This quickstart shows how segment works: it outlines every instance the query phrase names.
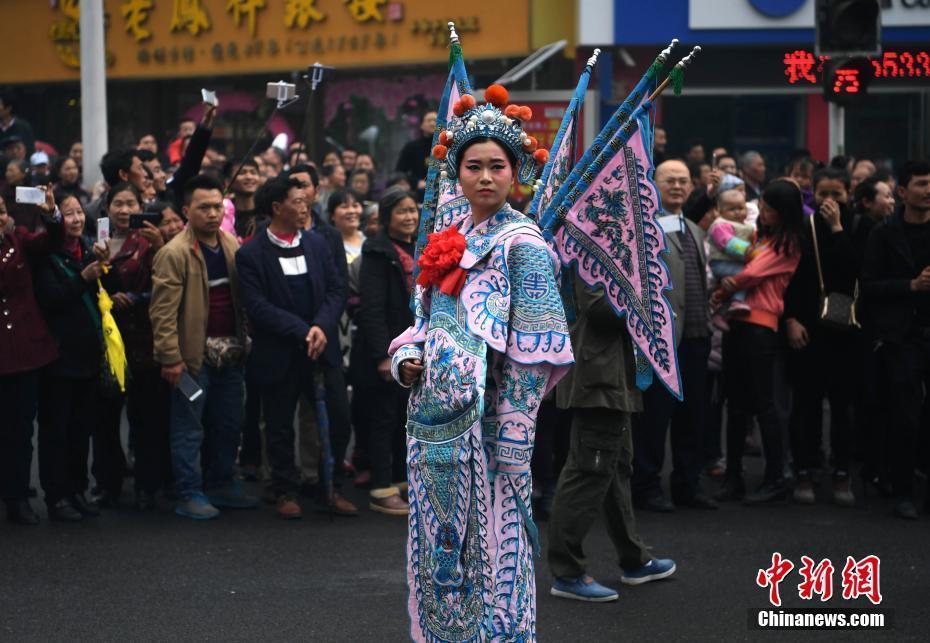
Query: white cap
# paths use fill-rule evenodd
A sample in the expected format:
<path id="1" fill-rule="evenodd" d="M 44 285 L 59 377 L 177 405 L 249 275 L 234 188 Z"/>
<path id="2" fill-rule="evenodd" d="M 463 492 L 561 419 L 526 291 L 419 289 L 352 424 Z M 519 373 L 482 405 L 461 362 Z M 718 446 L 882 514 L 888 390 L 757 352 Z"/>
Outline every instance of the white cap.
<path id="1" fill-rule="evenodd" d="M 49 158 L 47 153 L 43 151 L 37 151 L 31 155 L 30 160 L 30 166 L 45 165 L 49 165 Z"/>

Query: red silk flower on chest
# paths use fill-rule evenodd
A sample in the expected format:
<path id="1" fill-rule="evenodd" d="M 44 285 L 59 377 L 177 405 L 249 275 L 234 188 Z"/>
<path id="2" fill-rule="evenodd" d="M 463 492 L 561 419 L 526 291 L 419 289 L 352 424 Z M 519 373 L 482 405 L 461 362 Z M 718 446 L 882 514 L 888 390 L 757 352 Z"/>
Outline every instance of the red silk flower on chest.
<path id="1" fill-rule="evenodd" d="M 433 285 L 437 285 L 442 292 L 453 297 L 457 297 L 465 282 L 467 271 L 458 266 L 466 248 L 466 239 L 457 228 L 453 227 L 442 232 L 429 234 L 427 244 L 418 260 L 420 271 L 416 283 L 427 289 Z"/>

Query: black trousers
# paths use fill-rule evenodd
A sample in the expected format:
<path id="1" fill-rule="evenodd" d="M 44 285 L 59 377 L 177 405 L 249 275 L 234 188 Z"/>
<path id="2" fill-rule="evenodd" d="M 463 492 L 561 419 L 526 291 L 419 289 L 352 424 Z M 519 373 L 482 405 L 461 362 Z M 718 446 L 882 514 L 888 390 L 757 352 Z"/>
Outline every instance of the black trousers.
<path id="1" fill-rule="evenodd" d="M 0 495 L 6 501 L 19 501 L 28 499 L 32 457 L 32 443 L 33 423 L 36 413 L 39 374 L 38 369 L 9 375 L 0 375 L 0 397 L 2 401 L 0 429 Z"/>
<path id="2" fill-rule="evenodd" d="M 275 497 L 297 493 L 300 483 L 300 470 L 296 463 L 295 442 L 295 414 L 299 398 L 303 395 L 310 403 L 315 404 L 319 376 L 317 364 L 304 357 L 300 359 L 293 359 L 290 368 L 283 379 L 273 385 L 262 388 L 262 405 L 265 421 L 266 447 L 269 466 L 271 470 L 271 488 Z"/>
<path id="3" fill-rule="evenodd" d="M 730 331 L 724 336 L 723 347 L 724 376 L 728 404 L 727 437 L 727 476 L 741 476 L 743 471 L 742 462 L 746 434 L 753 415 L 759 420 L 765 458 L 765 482 L 772 482 L 782 477 L 784 458 L 782 417 L 779 413 L 775 401 L 775 362 L 778 343 L 777 332 L 756 324 L 735 321 L 730 323 Z"/>
<path id="4" fill-rule="evenodd" d="M 345 459 L 351 435 L 351 415 L 344 369 L 341 364 L 334 367 L 320 362 L 326 396 L 326 405 L 329 422 L 331 445 L 335 463 L 335 470 L 339 472 L 341 463 Z"/>
<path id="5" fill-rule="evenodd" d="M 889 379 L 887 413 L 891 430 L 889 459 L 892 471 L 892 482 L 895 495 L 904 498 L 913 496 L 913 473 L 915 464 L 925 458 L 926 454 L 919 451 L 924 443 L 920 438 L 928 429 L 923 410 L 925 399 L 925 383 L 930 377 L 930 339 L 922 338 L 909 340 L 902 344 L 885 344 L 882 349 L 882 356 Z"/>
<path id="6" fill-rule="evenodd" d="M 160 367 L 156 365 L 130 365 L 131 378 L 125 395 L 102 396 L 98 401 L 98 422 L 93 437 L 93 460 L 92 472 L 100 490 L 106 491 L 116 498 L 120 496 L 126 471 L 126 461 L 120 433 L 122 409 L 125 402 L 128 421 L 133 428 L 136 465 L 136 490 L 155 492 L 171 480 L 169 440 L 169 408 L 170 390 L 167 384 L 160 376 Z"/>
<path id="7" fill-rule="evenodd" d="M 809 328 L 810 342 L 806 348 L 790 353 L 790 365 L 793 390 L 793 408 L 790 422 L 792 451 L 796 470 L 801 474 L 819 466 L 823 419 L 823 401 L 826 396 L 830 406 L 830 446 L 834 470 L 849 473 L 854 437 L 852 413 L 853 401 L 858 384 L 857 378 L 861 373 L 858 357 L 859 336 L 857 332 L 832 331 L 819 328 Z"/>
<path id="8" fill-rule="evenodd" d="M 402 387 L 394 381 L 388 382 L 381 380 L 370 390 L 371 398 L 363 402 L 372 407 L 371 428 L 368 441 L 369 455 L 371 466 L 371 479 L 372 489 L 382 489 L 390 487 L 393 482 L 406 481 L 406 430 L 407 406 L 410 390 Z"/>
<path id="9" fill-rule="evenodd" d="M 674 500 L 686 501 L 699 492 L 699 479 L 703 462 L 707 361 L 710 350 L 710 338 L 683 338 L 678 348 L 678 358 L 684 399 L 680 402 L 657 380 L 643 394 L 644 412 L 633 416 L 633 437 L 634 459 L 632 482 L 632 492 L 635 500 L 643 501 L 661 494 L 660 476 L 664 463 L 666 437 L 671 422 L 671 444 L 674 468 L 671 477 L 671 492 Z"/>
<path id="10" fill-rule="evenodd" d="M 40 377 L 40 395 L 38 413 L 39 434 L 38 438 L 40 482 L 47 502 L 51 505 L 66 497 L 84 492 L 88 485 L 88 457 L 90 437 L 97 420 L 97 409 L 99 376 L 84 378 L 71 378 L 53 375 L 47 369 Z"/>
<path id="11" fill-rule="evenodd" d="M 169 485 L 173 478 L 171 469 L 170 448 L 170 410 L 171 390 L 169 384 L 161 377 L 160 366 L 143 368 L 137 367 L 133 372 L 133 380 L 130 385 L 127 401 L 127 415 L 130 425 L 133 429 L 135 462 L 135 487 L 137 491 L 155 492 Z"/>
<path id="12" fill-rule="evenodd" d="M 239 455 L 239 466 L 245 466 L 249 465 L 257 467 L 262 463 L 262 450 L 260 424 L 262 413 L 262 405 L 261 401 L 262 395 L 260 386 L 250 379 L 248 371 L 246 371 L 245 386 L 245 409 L 242 434 L 242 443 Z"/>

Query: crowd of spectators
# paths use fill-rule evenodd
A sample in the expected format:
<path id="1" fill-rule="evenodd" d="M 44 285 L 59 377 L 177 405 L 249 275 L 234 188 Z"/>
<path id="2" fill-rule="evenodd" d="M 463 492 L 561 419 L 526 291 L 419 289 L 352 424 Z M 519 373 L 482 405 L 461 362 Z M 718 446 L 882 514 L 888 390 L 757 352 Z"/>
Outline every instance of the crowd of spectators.
<path id="1" fill-rule="evenodd" d="M 307 502 L 346 517 L 359 512 L 342 491 L 347 484 L 368 488 L 369 510 L 406 516 L 405 419 L 407 391 L 391 380 L 388 343 L 411 323 L 414 244 L 436 112 L 424 114 L 419 136 L 403 149 L 393 174 L 376 167 L 373 156 L 350 147 L 311 158 L 301 143 L 232 161 L 210 147 L 216 110 L 207 106 L 200 122 L 183 121 L 170 141 L 145 132 L 134 147 L 112 149 L 99 162 L 104 181 L 86 186 L 80 141 L 58 156 L 38 140 L 9 97 L 0 97 L 4 178 L 0 192 L 0 396 L 5 427 L 0 433 L 0 488 L 11 522 L 39 523 L 29 499 L 34 423 L 38 423 L 39 481 L 50 519 L 75 522 L 129 501 L 125 481 L 132 478 L 134 507 L 147 512 L 170 502 L 179 516 L 212 519 L 222 510 L 255 508 L 265 501 L 284 519 L 299 518 Z M 898 517 L 915 519 L 914 475 L 926 476 L 928 461 L 924 381 L 930 373 L 930 164 L 837 157 L 825 164 L 802 150 L 781 172 L 770 172 L 763 155 L 750 149 L 737 155 L 690 141 L 676 157 L 662 128 L 655 129 L 655 181 L 663 203 L 659 221 L 666 233 L 684 401 L 678 401 L 659 385 L 648 389 L 633 423 L 633 502 L 639 509 L 670 512 L 681 506 L 715 510 L 723 500 L 762 504 L 786 500 L 813 505 L 819 496 L 849 507 L 863 491 L 888 496 Z M 534 466 L 536 516 L 545 520 L 567 448 L 569 419 L 548 399 L 540 415 Z M 129 366 L 124 391 L 107 361 L 98 291 L 107 293 Z M 766 469 L 760 486 L 747 492 L 742 457 L 762 453 Z M 43 188 L 43 204 L 17 203 L 16 187 Z M 673 462 L 668 498 L 661 480 L 669 432 Z M 824 401 L 829 404 L 828 440 L 824 440 Z M 243 482 L 262 481 L 258 496 Z"/>

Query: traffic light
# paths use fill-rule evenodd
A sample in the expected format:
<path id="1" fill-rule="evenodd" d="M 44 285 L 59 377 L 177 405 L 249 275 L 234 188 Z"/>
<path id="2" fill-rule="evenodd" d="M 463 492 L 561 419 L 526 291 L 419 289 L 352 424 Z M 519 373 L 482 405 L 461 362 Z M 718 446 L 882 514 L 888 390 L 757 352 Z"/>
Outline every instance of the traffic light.
<path id="1" fill-rule="evenodd" d="M 825 100 L 842 105 L 849 105 L 854 103 L 857 99 L 866 95 L 868 86 L 875 72 L 871 61 L 863 57 L 856 58 L 843 58 L 836 60 L 828 60 L 824 62 L 823 87 Z"/>
<path id="2" fill-rule="evenodd" d="M 815 55 L 836 58 L 862 56 L 874 56 L 881 53 L 881 26 L 879 0 L 815 0 L 816 45 L 815 43 Z"/>

